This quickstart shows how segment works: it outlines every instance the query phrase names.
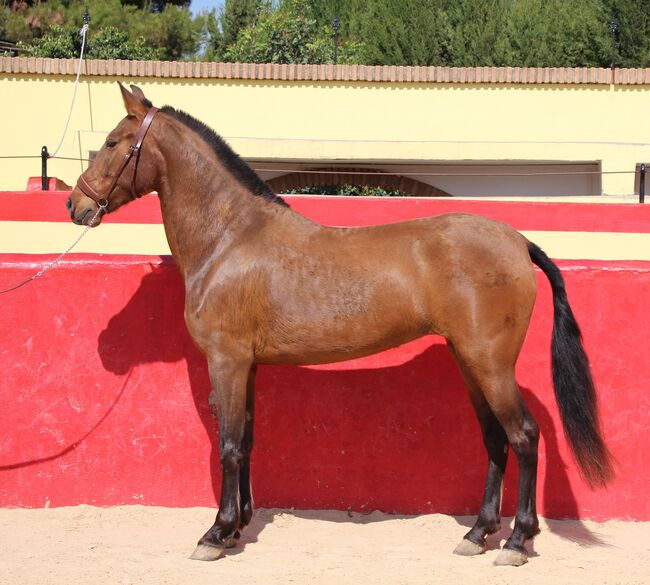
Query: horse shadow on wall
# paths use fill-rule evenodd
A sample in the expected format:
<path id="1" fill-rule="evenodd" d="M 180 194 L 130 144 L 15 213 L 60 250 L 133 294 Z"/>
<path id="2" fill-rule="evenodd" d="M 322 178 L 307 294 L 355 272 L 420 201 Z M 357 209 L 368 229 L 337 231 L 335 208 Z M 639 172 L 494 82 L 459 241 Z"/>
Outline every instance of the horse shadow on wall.
<path id="1" fill-rule="evenodd" d="M 381 368 L 337 369 L 316 369 L 308 367 L 262 366 L 257 371 L 255 447 L 252 459 L 253 488 L 257 504 L 266 507 L 329 508 L 370 512 L 376 509 L 405 513 L 435 512 L 466 515 L 478 512 L 487 462 L 477 423 L 460 375 L 443 341 L 435 338 L 431 344 L 406 362 Z M 210 467 L 212 491 L 217 502 L 220 491 L 219 443 L 217 426 L 208 406 L 210 387 L 206 361 L 190 339 L 183 320 L 184 293 L 182 280 L 171 260 L 167 259 L 143 277 L 138 288 L 121 310 L 109 319 L 98 339 L 98 351 L 105 369 L 120 376 L 143 364 L 186 361 L 189 386 L 198 414 L 211 443 Z M 548 410 L 530 390 L 522 387 L 523 397 L 540 425 L 545 447 L 546 473 L 543 487 L 545 504 L 539 511 L 543 516 L 577 518 L 581 517 L 558 446 L 557 431 Z M 504 515 L 514 515 L 516 499 L 516 460 L 512 455 L 504 487 Z M 566 536 L 584 543 L 598 544 L 600 540 L 583 525 Z M 563 530 L 555 523 L 554 532 Z"/>

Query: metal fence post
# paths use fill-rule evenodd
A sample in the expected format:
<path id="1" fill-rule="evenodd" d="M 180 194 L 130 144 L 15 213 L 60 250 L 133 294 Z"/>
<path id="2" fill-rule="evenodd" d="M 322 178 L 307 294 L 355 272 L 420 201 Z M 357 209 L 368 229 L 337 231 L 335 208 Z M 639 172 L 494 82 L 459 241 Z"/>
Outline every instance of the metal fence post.
<path id="1" fill-rule="evenodd" d="M 333 44 L 334 42 L 333 51 L 333 60 L 335 66 L 338 60 L 338 48 L 339 36 L 340 20 L 338 14 L 334 19 L 332 24 L 333 32 Z"/>
<path id="2" fill-rule="evenodd" d="M 609 25 L 611 37 L 611 59 L 610 66 L 612 69 L 616 67 L 617 50 L 619 34 L 620 29 L 618 20 L 615 15 L 613 15 Z"/>
<path id="3" fill-rule="evenodd" d="M 639 188 L 639 203 L 644 203 L 645 197 L 645 177 L 646 167 L 645 163 L 641 163 L 640 167 Z"/>
<path id="4" fill-rule="evenodd" d="M 47 148 L 47 146 L 42 146 L 41 153 L 42 171 L 41 169 L 42 187 L 43 192 L 48 190 L 47 162 L 49 155 Z"/>

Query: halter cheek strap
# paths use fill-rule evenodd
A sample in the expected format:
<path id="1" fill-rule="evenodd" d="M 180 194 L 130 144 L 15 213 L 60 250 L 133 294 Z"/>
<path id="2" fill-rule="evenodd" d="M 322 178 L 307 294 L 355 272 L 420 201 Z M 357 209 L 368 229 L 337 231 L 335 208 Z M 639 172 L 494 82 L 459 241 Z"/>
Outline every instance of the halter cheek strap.
<path id="1" fill-rule="evenodd" d="M 135 191 L 135 182 L 141 146 L 154 118 L 158 108 L 152 106 L 148 111 L 137 132 L 132 143 L 124 156 L 116 174 L 114 175 L 113 180 L 104 196 L 101 195 L 91 187 L 82 174 L 77 181 L 77 187 L 87 196 L 92 199 L 98 204 L 100 208 L 105 209 L 108 205 L 108 199 L 116 187 L 117 183 L 129 162 L 135 156 L 135 166 L 131 183 L 131 191 L 134 199 L 138 197 Z"/>

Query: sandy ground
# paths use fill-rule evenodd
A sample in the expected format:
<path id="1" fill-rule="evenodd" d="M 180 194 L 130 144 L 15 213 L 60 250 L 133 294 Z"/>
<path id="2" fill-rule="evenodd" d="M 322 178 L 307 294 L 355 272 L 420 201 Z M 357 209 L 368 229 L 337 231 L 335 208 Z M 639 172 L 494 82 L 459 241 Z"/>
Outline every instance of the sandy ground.
<path id="1" fill-rule="evenodd" d="M 436 583 L 470 585 L 508 584 L 545 585 L 650 584 L 650 523 L 541 521 L 543 533 L 533 542 L 529 564 L 518 568 L 492 566 L 505 532 L 492 536 L 487 553 L 470 559 L 450 554 L 473 518 L 436 515 L 405 517 L 376 513 L 364 515 L 327 511 L 258 510 L 240 545 L 213 563 L 188 560 L 197 539 L 213 523 L 214 511 L 206 508 L 178 509 L 135 506 L 109 508 L 79 507 L 31 510 L 0 510 L 0 585 L 86 585 L 105 584 L 128 585 L 217 584 L 221 583 L 252 584 L 413 584 Z"/>

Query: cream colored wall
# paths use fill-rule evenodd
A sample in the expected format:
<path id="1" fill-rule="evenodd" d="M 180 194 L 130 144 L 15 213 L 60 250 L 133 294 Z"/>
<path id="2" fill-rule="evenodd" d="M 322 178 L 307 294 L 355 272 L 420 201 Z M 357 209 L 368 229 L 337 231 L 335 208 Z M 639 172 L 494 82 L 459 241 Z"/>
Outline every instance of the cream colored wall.
<path id="1" fill-rule="evenodd" d="M 134 81 L 156 105 L 170 104 L 191 113 L 217 130 L 243 157 L 261 159 L 296 159 L 420 161 L 602 161 L 602 171 L 633 171 L 636 163 L 650 160 L 650 118 L 644 114 L 650 95 L 650 86 L 457 84 L 254 81 L 217 79 L 210 80 L 145 78 Z M 72 94 L 73 76 L 0 74 L 0 94 L 4 112 L 0 156 L 38 154 L 43 143 L 53 150 L 60 138 Z M 88 77 L 80 82 L 70 128 L 59 156 L 84 157 L 102 144 L 104 136 L 124 114 L 115 78 Z M 0 160 L 1 189 L 24 189 L 27 177 L 40 174 L 40 160 Z M 602 190 L 608 195 L 633 193 L 634 178 L 631 174 L 603 175 Z M 73 184 L 83 167 L 79 162 L 55 160 L 50 162 L 50 174 Z"/>

